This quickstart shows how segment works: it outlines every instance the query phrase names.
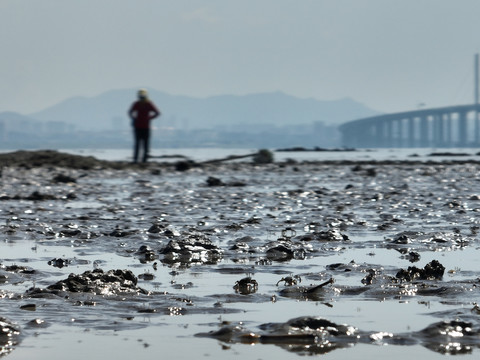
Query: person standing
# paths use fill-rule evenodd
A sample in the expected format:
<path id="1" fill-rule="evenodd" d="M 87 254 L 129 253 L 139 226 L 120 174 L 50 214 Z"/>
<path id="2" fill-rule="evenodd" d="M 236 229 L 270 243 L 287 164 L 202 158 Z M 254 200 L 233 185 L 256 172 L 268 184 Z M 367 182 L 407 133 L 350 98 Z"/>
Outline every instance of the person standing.
<path id="1" fill-rule="evenodd" d="M 143 149 L 142 162 L 146 162 L 148 158 L 149 152 L 150 126 L 150 121 L 162 114 L 160 112 L 152 101 L 148 97 L 148 92 L 144 89 L 140 89 L 138 92 L 138 100 L 132 104 L 128 112 L 131 119 L 134 132 L 134 150 L 133 161 L 138 163 L 139 151 L 141 146 Z"/>

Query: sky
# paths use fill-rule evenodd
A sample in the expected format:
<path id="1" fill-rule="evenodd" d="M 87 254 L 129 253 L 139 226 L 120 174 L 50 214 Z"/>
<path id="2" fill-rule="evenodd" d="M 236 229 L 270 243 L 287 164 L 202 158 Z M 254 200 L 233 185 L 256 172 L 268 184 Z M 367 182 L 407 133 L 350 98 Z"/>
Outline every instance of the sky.
<path id="1" fill-rule="evenodd" d="M 351 98 L 375 110 L 387 113 L 470 103 L 474 102 L 474 55 L 480 51 L 480 0 L 149 0 L 0 0 L 0 112 L 13 111 L 26 114 L 42 110 L 71 97 L 79 96 L 92 97 L 110 90 L 145 87 L 163 91 L 171 94 L 205 97 L 228 94 L 239 95 L 279 91 L 301 98 L 328 100 Z"/>

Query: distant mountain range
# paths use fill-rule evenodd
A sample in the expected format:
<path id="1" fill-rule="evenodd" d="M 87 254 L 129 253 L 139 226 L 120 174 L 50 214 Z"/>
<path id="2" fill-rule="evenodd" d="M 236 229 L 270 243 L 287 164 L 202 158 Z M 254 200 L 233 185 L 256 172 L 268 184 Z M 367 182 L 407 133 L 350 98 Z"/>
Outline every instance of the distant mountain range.
<path id="1" fill-rule="evenodd" d="M 213 128 L 218 129 L 236 129 L 275 126 L 292 126 L 322 122 L 327 125 L 338 125 L 344 122 L 375 115 L 379 113 L 349 98 L 331 101 L 322 101 L 311 98 L 305 99 L 296 97 L 280 92 L 254 94 L 241 96 L 231 95 L 225 95 L 200 98 L 169 94 L 149 88 L 150 98 L 156 103 L 163 115 L 159 123 L 173 127 L 188 130 Z M 109 91 L 94 97 L 74 97 L 39 112 L 23 115 L 12 113 L 0 113 L 0 120 L 8 118 L 12 119 L 20 117 L 24 120 L 28 118 L 34 121 L 68 124 L 78 130 L 86 130 L 90 131 L 114 129 L 118 127 L 129 127 L 129 121 L 127 115 L 127 110 L 136 97 L 136 89 L 126 89 Z"/>

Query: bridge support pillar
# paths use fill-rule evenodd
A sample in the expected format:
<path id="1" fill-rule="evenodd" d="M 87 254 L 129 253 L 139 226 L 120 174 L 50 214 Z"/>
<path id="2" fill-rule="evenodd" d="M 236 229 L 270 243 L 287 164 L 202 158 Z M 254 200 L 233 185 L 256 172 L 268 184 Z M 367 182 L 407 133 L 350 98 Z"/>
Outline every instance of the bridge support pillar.
<path id="1" fill-rule="evenodd" d="M 393 143 L 393 122 L 391 121 L 387 121 L 385 125 L 385 134 L 383 144 L 382 148 L 383 147 L 391 147 Z"/>
<path id="2" fill-rule="evenodd" d="M 465 112 L 459 112 L 458 129 L 458 146 L 461 147 L 466 147 L 467 145 L 467 113 Z"/>
<path id="3" fill-rule="evenodd" d="M 375 126 L 375 139 L 374 144 L 375 142 L 375 147 L 381 147 L 385 146 L 385 123 L 383 122 L 378 122 Z"/>
<path id="4" fill-rule="evenodd" d="M 446 140 L 448 148 L 453 146 L 452 135 L 452 115 L 451 113 L 447 113 L 446 116 Z"/>
<path id="5" fill-rule="evenodd" d="M 405 140 L 405 119 L 400 119 L 396 121 L 397 129 L 397 133 L 396 146 L 401 148 L 406 147 Z"/>
<path id="6" fill-rule="evenodd" d="M 479 113 L 477 108 L 474 112 L 474 146 L 479 146 L 480 144 L 480 126 Z"/>
<path id="7" fill-rule="evenodd" d="M 444 130 L 444 123 L 443 114 L 436 114 L 434 115 L 433 116 L 433 145 L 437 147 L 444 147 L 445 145 Z"/>
<path id="8" fill-rule="evenodd" d="M 408 146 L 410 147 L 414 147 L 416 146 L 415 139 L 415 118 L 411 117 L 407 119 L 408 127 L 407 125 L 408 131 L 407 130 L 408 137 Z"/>
<path id="9" fill-rule="evenodd" d="M 420 134 L 419 145 L 422 147 L 428 147 L 430 146 L 429 135 L 429 127 L 428 120 L 427 116 L 422 116 L 420 119 Z"/>

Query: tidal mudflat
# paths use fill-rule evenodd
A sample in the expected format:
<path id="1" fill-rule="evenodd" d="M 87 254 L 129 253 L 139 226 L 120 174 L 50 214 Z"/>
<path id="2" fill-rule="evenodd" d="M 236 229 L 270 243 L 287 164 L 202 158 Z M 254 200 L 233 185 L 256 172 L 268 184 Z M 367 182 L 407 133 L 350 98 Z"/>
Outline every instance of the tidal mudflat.
<path id="1" fill-rule="evenodd" d="M 45 359 L 108 356 L 122 358 L 150 359 L 159 355 L 180 358 L 233 358 L 240 357 L 290 359 L 294 354 L 343 358 L 347 356 L 400 359 L 409 356 L 433 358 L 446 354 L 477 358 L 480 352 L 480 243 L 478 239 L 480 206 L 480 165 L 474 161 L 294 162 L 256 164 L 246 161 L 177 167 L 175 163 L 151 163 L 144 167 L 49 152 L 0 157 L 2 168 L 0 188 L 0 324 L 0 354 L 12 359 Z"/>

